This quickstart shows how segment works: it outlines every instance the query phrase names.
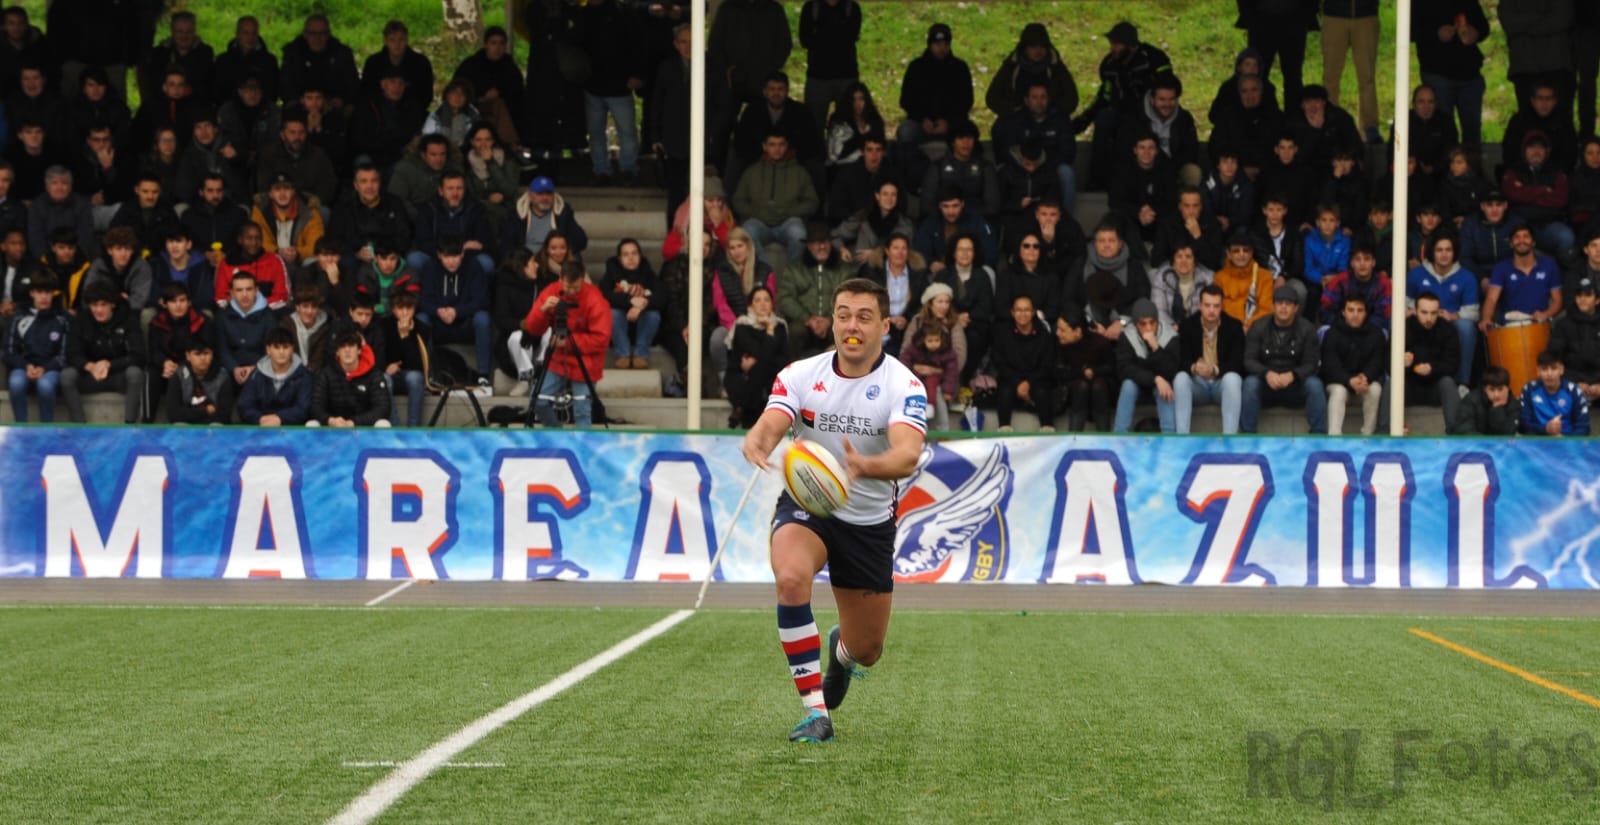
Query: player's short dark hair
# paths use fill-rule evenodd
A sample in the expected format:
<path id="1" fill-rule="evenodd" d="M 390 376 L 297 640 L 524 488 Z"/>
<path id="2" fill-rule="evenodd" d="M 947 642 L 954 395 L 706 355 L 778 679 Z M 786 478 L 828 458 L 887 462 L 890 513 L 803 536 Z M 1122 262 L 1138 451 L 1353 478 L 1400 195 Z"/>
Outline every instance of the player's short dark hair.
<path id="1" fill-rule="evenodd" d="M 886 287 L 870 279 L 857 277 L 848 279 L 841 283 L 836 288 L 833 295 L 833 303 L 837 303 L 838 296 L 846 294 L 864 294 L 876 297 L 881 316 L 887 318 L 890 314 L 890 297 Z"/>
<path id="2" fill-rule="evenodd" d="M 196 335 L 189 338 L 184 351 L 188 353 L 209 352 L 213 351 L 213 346 L 206 336 L 200 335 Z"/>
<path id="3" fill-rule="evenodd" d="M 297 306 L 309 303 L 321 306 L 324 301 L 322 291 L 318 286 L 306 284 L 295 289 L 292 294 L 292 303 Z"/>
<path id="4" fill-rule="evenodd" d="M 359 309 L 375 310 L 377 305 L 377 297 L 370 292 L 365 290 L 356 290 L 352 296 L 350 310 Z"/>
<path id="5" fill-rule="evenodd" d="M 427 148 L 434 146 L 443 146 L 448 152 L 449 146 L 449 140 L 443 134 L 437 133 L 430 133 L 422 136 L 419 141 L 418 146 L 418 151 L 419 155 Z"/>
<path id="6" fill-rule="evenodd" d="M 415 293 L 406 291 L 397 291 L 390 296 L 389 303 L 390 309 L 402 308 L 415 309 L 419 303 L 418 297 Z"/>
<path id="7" fill-rule="evenodd" d="M 1440 301 L 1439 296 L 1430 290 L 1427 290 L 1416 296 L 1415 301 L 1420 302 L 1424 300 L 1430 300 L 1436 303 Z"/>
<path id="8" fill-rule="evenodd" d="M 440 235 L 435 251 L 438 256 L 458 256 L 463 254 L 464 248 L 463 238 L 459 234 L 451 233 Z"/>
<path id="9" fill-rule="evenodd" d="M 1486 367 L 1481 374 L 1482 384 L 1486 387 L 1509 387 L 1510 378 L 1508 370 L 1501 366 L 1491 365 Z"/>
<path id="10" fill-rule="evenodd" d="M 334 346 L 336 350 L 351 346 L 360 347 L 364 345 L 364 338 L 358 330 L 352 329 L 346 329 L 338 334 L 334 341 Z"/>
<path id="11" fill-rule="evenodd" d="M 1546 349 L 1537 356 L 1536 363 L 1538 367 L 1558 366 L 1562 364 L 1561 354 L 1553 349 Z"/>
<path id="12" fill-rule="evenodd" d="M 48 243 L 52 246 L 61 245 L 65 246 L 78 247 L 78 242 L 76 230 L 72 227 L 68 226 L 62 226 L 51 230 L 48 236 Z"/>
<path id="13" fill-rule="evenodd" d="M 1343 296 L 1339 304 L 1339 308 L 1341 315 L 1347 306 L 1354 304 L 1359 304 L 1364 309 L 1370 311 L 1370 306 L 1365 296 L 1353 293 L 1350 293 Z"/>
<path id="14" fill-rule="evenodd" d="M 230 287 L 241 280 L 247 280 L 253 284 L 257 284 L 257 279 L 255 275 L 248 271 L 240 269 L 236 269 L 231 276 L 229 283 Z"/>
<path id="15" fill-rule="evenodd" d="M 264 339 L 264 346 L 269 348 L 275 346 L 288 346 L 292 347 L 296 345 L 296 337 L 294 333 L 282 327 L 274 327 L 269 329 Z"/>
<path id="16" fill-rule="evenodd" d="M 1211 296 L 1225 300 L 1226 296 L 1222 288 L 1218 285 L 1214 283 L 1209 283 L 1199 291 L 1202 296 Z"/>

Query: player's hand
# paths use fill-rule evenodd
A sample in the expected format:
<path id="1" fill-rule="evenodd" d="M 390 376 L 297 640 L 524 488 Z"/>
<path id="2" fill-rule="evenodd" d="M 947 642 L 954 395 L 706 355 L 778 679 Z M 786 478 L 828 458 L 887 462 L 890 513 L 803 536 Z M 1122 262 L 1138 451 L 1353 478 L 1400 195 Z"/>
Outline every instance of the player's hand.
<path id="1" fill-rule="evenodd" d="M 756 429 L 752 429 L 747 434 L 742 443 L 742 452 L 746 461 L 764 471 L 771 469 L 771 464 L 769 460 L 771 452 L 771 448 L 763 450 L 759 441 Z"/>
<path id="2" fill-rule="evenodd" d="M 847 473 L 846 486 L 852 485 L 856 479 L 865 475 L 867 469 L 867 458 L 856 451 L 849 439 L 844 438 L 844 456 Z"/>
<path id="3" fill-rule="evenodd" d="M 1562 416 L 1556 416 L 1549 421 L 1545 427 L 1546 434 L 1553 436 L 1560 436 L 1562 433 Z"/>

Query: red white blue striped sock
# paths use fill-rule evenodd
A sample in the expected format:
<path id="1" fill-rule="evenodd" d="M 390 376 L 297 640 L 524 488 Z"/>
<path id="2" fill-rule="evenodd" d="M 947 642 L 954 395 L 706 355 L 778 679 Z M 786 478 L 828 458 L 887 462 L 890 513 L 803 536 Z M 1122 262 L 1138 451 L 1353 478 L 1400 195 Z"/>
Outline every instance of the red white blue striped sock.
<path id="1" fill-rule="evenodd" d="M 788 661 L 790 672 L 806 708 L 827 714 L 822 689 L 822 670 L 819 633 L 812 614 L 811 605 L 807 603 L 799 606 L 778 605 L 777 612 L 780 640 Z"/>

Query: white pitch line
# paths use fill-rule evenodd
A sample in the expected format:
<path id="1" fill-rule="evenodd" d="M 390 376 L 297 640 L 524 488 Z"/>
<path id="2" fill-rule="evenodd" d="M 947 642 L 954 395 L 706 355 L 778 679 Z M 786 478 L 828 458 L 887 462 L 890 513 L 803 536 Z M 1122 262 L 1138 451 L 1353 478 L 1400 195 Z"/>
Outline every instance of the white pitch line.
<path id="1" fill-rule="evenodd" d="M 497 730 L 671 629 L 695 613 L 686 609 L 672 614 L 575 667 L 553 680 L 482 717 L 402 764 L 328 821 L 328 825 L 364 825 L 375 819 L 435 770 L 447 764 L 451 759 Z"/>
<path id="2" fill-rule="evenodd" d="M 341 763 L 341 767 L 362 769 L 375 768 L 393 768 L 398 767 L 404 763 L 386 760 L 384 761 L 347 761 Z M 506 768 L 506 763 L 500 762 L 446 762 L 441 767 L 447 768 Z"/>
<path id="3" fill-rule="evenodd" d="M 391 597 L 405 590 L 415 584 L 416 579 L 408 579 L 381 595 L 367 602 L 364 607 L 373 607 L 382 603 Z"/>

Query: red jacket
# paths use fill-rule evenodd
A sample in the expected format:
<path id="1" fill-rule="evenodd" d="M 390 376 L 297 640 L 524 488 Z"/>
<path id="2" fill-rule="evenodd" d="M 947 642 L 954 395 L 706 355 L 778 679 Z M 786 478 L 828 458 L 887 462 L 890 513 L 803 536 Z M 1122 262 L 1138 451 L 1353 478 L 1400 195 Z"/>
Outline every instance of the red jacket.
<path id="1" fill-rule="evenodd" d="M 583 381 L 583 375 L 580 371 L 573 350 L 573 344 L 581 354 L 590 379 L 596 383 L 602 378 L 604 361 L 611 340 L 612 328 L 612 309 L 598 288 L 592 284 L 585 282 L 577 298 L 577 305 L 568 310 L 568 325 L 571 336 L 570 344 L 553 354 L 549 369 L 559 375 L 572 381 Z M 553 315 L 540 311 L 547 298 L 561 296 L 562 283 L 558 281 L 544 288 L 535 298 L 532 308 L 523 323 L 524 329 L 533 336 L 542 336 L 551 325 Z"/>
<path id="2" fill-rule="evenodd" d="M 225 260 L 219 265 L 216 280 L 216 300 L 218 306 L 225 305 L 230 298 L 231 284 L 234 273 L 241 271 L 251 274 L 256 278 L 258 289 L 268 300 L 269 308 L 279 309 L 288 305 L 292 298 L 287 272 L 281 258 L 275 254 L 263 251 L 255 261 L 237 263 Z M 233 257 L 242 259 L 243 252 Z"/>

